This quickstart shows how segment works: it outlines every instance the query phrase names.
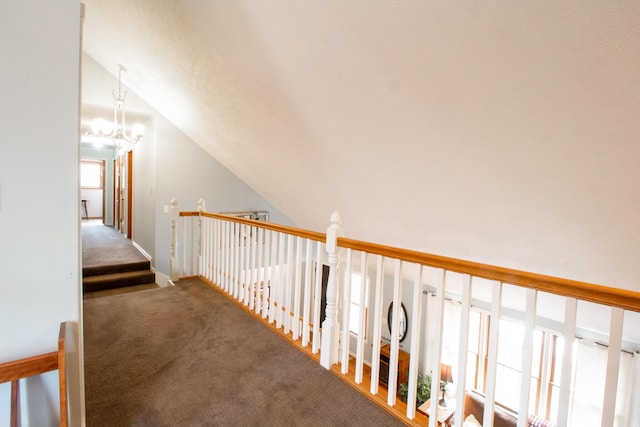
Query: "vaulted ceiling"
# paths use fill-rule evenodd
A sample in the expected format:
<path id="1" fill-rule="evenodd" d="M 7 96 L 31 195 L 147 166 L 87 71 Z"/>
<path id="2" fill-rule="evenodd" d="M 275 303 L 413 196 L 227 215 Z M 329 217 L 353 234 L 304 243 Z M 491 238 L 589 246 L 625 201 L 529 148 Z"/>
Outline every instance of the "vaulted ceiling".
<path id="1" fill-rule="evenodd" d="M 633 208 L 640 207 L 640 197 L 627 184 L 638 180 L 637 113 L 640 69 L 639 38 L 640 7 L 632 2 L 529 2 L 495 4 L 374 0 L 370 1 L 144 0 L 85 0 L 84 50 L 114 74 L 119 62 L 127 66 L 126 85 L 301 227 L 323 231 L 333 210 L 340 210 L 349 236 L 474 260 L 591 280 L 606 279 L 597 264 L 583 274 L 580 265 L 606 255 L 617 260 L 616 251 L 626 253 L 640 241 L 640 232 L 624 235 L 625 225 L 602 228 L 602 224 L 634 224 Z"/>

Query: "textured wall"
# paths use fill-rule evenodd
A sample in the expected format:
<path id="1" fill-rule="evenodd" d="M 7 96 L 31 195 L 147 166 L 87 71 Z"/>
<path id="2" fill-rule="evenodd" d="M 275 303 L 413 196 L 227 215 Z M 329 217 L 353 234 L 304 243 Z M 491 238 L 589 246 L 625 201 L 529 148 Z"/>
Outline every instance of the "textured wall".
<path id="1" fill-rule="evenodd" d="M 86 49 L 110 70 L 121 59 L 131 65 L 131 83 L 140 96 L 301 227 L 323 231 L 334 208 L 341 211 L 348 236 L 457 257 L 619 287 L 639 290 L 640 229 L 636 220 L 640 202 L 640 149 L 637 121 L 640 109 L 639 3 L 587 1 L 496 3 L 474 4 L 414 1 L 326 2 L 319 3 L 234 1 L 158 3 L 87 0 Z"/>

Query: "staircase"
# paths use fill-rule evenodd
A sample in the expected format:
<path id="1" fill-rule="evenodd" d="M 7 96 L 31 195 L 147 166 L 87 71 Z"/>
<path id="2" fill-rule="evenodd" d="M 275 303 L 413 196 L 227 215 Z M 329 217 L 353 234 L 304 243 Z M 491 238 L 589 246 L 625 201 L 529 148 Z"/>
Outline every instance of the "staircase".
<path id="1" fill-rule="evenodd" d="M 92 292 L 112 289 L 143 284 L 155 283 L 155 274 L 150 269 L 150 261 L 134 262 L 83 268 L 83 292 Z"/>
<path id="2" fill-rule="evenodd" d="M 127 239 L 114 228 L 100 224 L 83 223 L 82 228 L 83 292 L 87 293 L 155 283 L 155 273 L 151 271 L 151 264 L 148 258 L 133 245 L 132 241 Z"/>

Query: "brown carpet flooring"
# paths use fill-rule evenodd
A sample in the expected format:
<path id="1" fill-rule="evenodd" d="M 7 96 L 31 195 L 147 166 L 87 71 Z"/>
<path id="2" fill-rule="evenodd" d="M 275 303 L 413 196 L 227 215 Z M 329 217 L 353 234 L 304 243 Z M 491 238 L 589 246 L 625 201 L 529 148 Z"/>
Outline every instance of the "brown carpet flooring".
<path id="1" fill-rule="evenodd" d="M 93 268 L 108 265 L 114 265 L 148 261 L 129 240 L 112 227 L 106 226 L 99 223 L 82 223 L 82 264 L 83 268 Z"/>
<path id="2" fill-rule="evenodd" d="M 86 399 L 87 423 L 88 427 L 101 426 L 387 426 L 402 425 L 399 421 L 311 359 L 222 295 L 199 280 L 180 281 L 179 286 L 85 300 L 84 307 Z"/>

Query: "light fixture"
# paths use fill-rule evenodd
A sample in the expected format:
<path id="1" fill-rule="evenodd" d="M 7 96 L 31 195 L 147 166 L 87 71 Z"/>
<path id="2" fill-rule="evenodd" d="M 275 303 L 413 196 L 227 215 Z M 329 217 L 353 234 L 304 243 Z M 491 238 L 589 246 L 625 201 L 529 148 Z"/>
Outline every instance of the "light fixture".
<path id="1" fill-rule="evenodd" d="M 131 151 L 135 145 L 139 142 L 143 135 L 145 129 L 143 124 L 134 124 L 129 132 L 126 127 L 125 110 L 125 98 L 127 93 L 126 89 L 122 94 L 122 73 L 127 71 L 125 67 L 118 63 L 119 70 L 118 73 L 118 85 L 117 94 L 115 88 L 112 92 L 114 101 L 114 118 L 113 123 L 101 118 L 97 118 L 92 121 L 90 125 L 90 130 L 85 134 L 95 137 L 96 141 L 107 139 L 111 139 L 115 147 L 121 151 Z"/>
<path id="2" fill-rule="evenodd" d="M 445 395 L 446 391 L 447 383 L 452 383 L 453 381 L 451 370 L 451 366 L 446 364 L 440 364 L 440 376 L 442 396 L 441 400 L 439 401 L 439 405 L 443 407 L 447 406 L 445 399 Z"/>

